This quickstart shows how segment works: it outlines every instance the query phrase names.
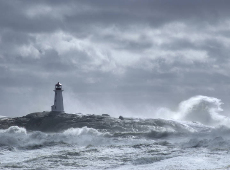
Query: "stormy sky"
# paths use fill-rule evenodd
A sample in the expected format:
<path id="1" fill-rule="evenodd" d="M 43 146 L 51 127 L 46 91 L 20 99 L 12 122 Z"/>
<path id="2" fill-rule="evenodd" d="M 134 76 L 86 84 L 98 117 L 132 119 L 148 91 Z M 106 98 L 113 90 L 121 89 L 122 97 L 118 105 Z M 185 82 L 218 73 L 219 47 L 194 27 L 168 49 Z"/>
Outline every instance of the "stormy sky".
<path id="1" fill-rule="evenodd" d="M 122 0 L 87 0 L 81 1 L 73 0 L 42 0 L 36 1 L 24 0 L 20 1 L 14 0 L 0 0 L 0 115 L 11 116 L 21 116 L 32 112 L 48 110 L 53 103 L 54 93 L 54 86 L 58 81 L 63 84 L 64 107 L 66 112 L 89 114 L 109 114 L 115 116 L 123 115 L 128 116 L 143 116 L 154 117 L 156 110 L 163 107 L 175 110 L 180 102 L 196 95 L 204 95 L 219 98 L 224 103 L 223 108 L 228 116 L 230 100 L 230 9 L 230 1 L 224 0 Z"/>

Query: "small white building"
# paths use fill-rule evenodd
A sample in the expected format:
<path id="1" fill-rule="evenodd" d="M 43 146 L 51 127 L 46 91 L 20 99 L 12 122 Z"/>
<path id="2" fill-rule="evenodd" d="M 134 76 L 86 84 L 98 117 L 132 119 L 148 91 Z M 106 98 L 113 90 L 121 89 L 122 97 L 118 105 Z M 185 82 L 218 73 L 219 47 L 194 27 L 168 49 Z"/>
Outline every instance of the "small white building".
<path id="1" fill-rule="evenodd" d="M 55 94 L 54 99 L 54 105 L 51 106 L 51 111 L 60 112 L 64 112 L 63 98 L 62 93 L 63 89 L 62 91 L 62 84 L 61 84 L 58 82 L 55 86 L 55 91 L 54 89 Z"/>

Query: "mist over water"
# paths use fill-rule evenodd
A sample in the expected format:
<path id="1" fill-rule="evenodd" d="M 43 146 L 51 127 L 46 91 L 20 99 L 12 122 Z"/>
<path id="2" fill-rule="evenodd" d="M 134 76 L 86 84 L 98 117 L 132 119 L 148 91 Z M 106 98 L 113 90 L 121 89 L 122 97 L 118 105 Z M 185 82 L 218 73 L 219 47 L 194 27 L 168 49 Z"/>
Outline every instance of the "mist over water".
<path id="1" fill-rule="evenodd" d="M 0 169 L 99 169 L 168 169 L 227 169 L 230 165 L 229 161 L 230 141 L 229 117 L 221 115 L 222 109 L 221 107 L 222 103 L 220 99 L 204 96 L 195 96 L 180 103 L 176 111 L 172 111 L 166 108 L 158 110 L 156 117 L 146 119 L 140 118 L 124 118 L 124 120 L 110 118 L 116 123 L 105 129 L 96 129 L 87 127 L 77 128 L 70 128 L 57 133 L 46 133 L 38 131 L 27 131 L 24 127 L 13 126 L 4 130 L 0 130 L 0 158 L 1 162 Z M 218 160 L 218 164 L 214 162 Z"/>

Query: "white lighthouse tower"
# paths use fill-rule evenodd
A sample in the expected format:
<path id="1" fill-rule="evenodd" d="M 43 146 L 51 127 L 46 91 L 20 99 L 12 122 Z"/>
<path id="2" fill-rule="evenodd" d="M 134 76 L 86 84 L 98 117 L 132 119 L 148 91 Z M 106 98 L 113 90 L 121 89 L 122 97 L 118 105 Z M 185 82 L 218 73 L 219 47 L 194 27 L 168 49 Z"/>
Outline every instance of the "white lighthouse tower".
<path id="1" fill-rule="evenodd" d="M 54 89 L 55 94 L 54 99 L 54 105 L 51 106 L 51 110 L 57 112 L 64 112 L 63 98 L 62 93 L 63 89 L 62 91 L 62 84 L 61 84 L 58 82 L 55 86 L 55 91 Z"/>

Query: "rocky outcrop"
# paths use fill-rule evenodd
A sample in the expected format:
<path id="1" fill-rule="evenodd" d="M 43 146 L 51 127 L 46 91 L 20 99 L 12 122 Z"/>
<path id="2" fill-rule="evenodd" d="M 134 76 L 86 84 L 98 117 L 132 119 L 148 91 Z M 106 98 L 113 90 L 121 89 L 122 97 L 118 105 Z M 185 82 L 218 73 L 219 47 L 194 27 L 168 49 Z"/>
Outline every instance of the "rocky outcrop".
<path id="1" fill-rule="evenodd" d="M 22 117 L 10 118 L 4 118 L 0 119 L 0 129 L 6 129 L 12 126 L 17 126 L 26 128 L 27 131 L 57 132 L 60 132 L 70 128 L 81 128 L 86 126 L 89 128 L 93 128 L 105 132 L 111 132 L 115 135 L 124 135 L 124 134 L 133 136 L 133 135 L 137 136 L 138 134 L 143 135 L 142 131 L 143 132 L 147 132 L 152 136 L 156 136 L 160 133 L 161 136 L 163 134 L 167 136 L 169 135 L 164 133 L 170 131 L 170 135 L 175 133 L 180 134 L 186 133 L 192 131 L 198 131 L 201 125 L 196 123 L 190 122 L 189 126 L 179 122 L 171 120 L 159 119 L 144 119 L 126 118 L 121 116 L 118 118 L 113 118 L 106 114 L 100 115 L 93 115 L 71 114 L 55 112 L 35 112 L 37 113 L 32 113 Z M 207 131 L 211 128 L 207 127 Z M 205 128 L 202 124 L 203 129 Z"/>
<path id="2" fill-rule="evenodd" d="M 71 114 L 55 112 L 35 112 L 37 113 L 32 113 L 22 117 L 10 118 L 5 118 L 0 120 L 0 129 L 6 129 L 10 127 L 11 126 L 17 126 L 26 128 L 28 131 L 32 131 L 55 132 L 62 131 L 72 127 L 75 128 L 80 128 L 86 126 L 91 128 L 100 129 L 110 129 L 112 125 L 116 128 L 119 128 L 119 126 L 115 127 L 117 123 L 118 125 L 121 120 L 119 119 L 113 118 L 108 115 L 91 115 Z"/>

